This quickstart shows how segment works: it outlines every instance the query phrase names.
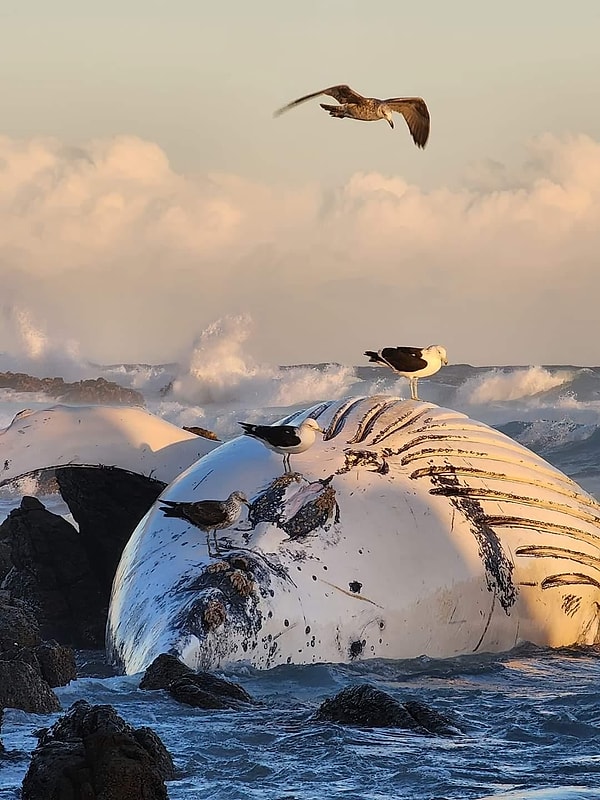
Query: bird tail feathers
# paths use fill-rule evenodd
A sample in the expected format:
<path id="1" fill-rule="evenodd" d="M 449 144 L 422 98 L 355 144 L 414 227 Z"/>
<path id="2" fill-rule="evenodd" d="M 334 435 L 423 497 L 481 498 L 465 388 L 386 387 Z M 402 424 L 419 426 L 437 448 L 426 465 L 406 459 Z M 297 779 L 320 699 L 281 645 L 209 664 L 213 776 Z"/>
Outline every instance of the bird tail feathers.
<path id="1" fill-rule="evenodd" d="M 385 362 L 377 352 L 373 351 L 365 351 L 364 355 L 368 356 L 370 362 L 373 362 L 381 364 L 385 364 Z"/>
<path id="2" fill-rule="evenodd" d="M 160 510 L 163 511 L 164 515 L 168 517 L 181 517 L 181 510 L 178 503 L 172 501 L 162 500 L 161 502 L 165 504 L 164 506 L 160 506 Z"/>

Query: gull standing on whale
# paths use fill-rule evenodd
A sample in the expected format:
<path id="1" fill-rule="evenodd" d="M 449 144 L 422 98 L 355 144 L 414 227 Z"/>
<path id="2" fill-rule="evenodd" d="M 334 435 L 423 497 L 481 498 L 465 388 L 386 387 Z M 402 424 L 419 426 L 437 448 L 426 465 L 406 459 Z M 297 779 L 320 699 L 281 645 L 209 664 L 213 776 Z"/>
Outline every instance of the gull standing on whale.
<path id="1" fill-rule="evenodd" d="M 299 426 L 287 425 L 257 425 L 243 422 L 239 423 L 244 430 L 244 434 L 254 438 L 273 451 L 283 455 L 283 464 L 286 472 L 291 472 L 290 455 L 301 453 L 307 450 L 314 444 L 317 432 L 324 433 L 315 419 L 308 417 Z"/>
<path id="2" fill-rule="evenodd" d="M 425 348 L 401 347 L 387 347 L 377 351 L 365 351 L 365 355 L 369 357 L 370 361 L 382 366 L 387 366 L 400 376 L 408 378 L 410 384 L 411 396 L 412 400 L 419 400 L 417 390 L 417 380 L 422 377 L 428 377 L 438 372 L 442 365 L 448 365 L 446 349 L 440 345 L 431 345 Z"/>
<path id="3" fill-rule="evenodd" d="M 233 491 L 225 501 L 208 499 L 194 502 L 179 502 L 164 500 L 158 500 L 165 505 L 160 506 L 166 517 L 177 517 L 189 522 L 208 534 L 212 531 L 215 541 L 216 553 L 220 552 L 216 532 L 229 527 L 234 524 L 240 516 L 242 504 L 249 505 L 249 501 L 244 493 L 240 491 Z M 207 546 L 210 556 L 210 541 L 207 535 Z"/>
<path id="4" fill-rule="evenodd" d="M 425 101 L 419 97 L 399 97 L 382 100 L 375 98 L 364 97 L 353 90 L 347 85 L 337 85 L 300 97 L 274 112 L 275 117 L 310 99 L 323 95 L 331 96 L 339 102 L 339 106 L 320 104 L 323 109 L 329 112 L 330 116 L 338 118 L 350 118 L 365 121 L 387 120 L 391 128 L 395 128 L 391 112 L 400 113 L 405 119 L 414 142 L 417 147 L 424 148 L 428 140 L 430 129 L 430 115 Z"/>

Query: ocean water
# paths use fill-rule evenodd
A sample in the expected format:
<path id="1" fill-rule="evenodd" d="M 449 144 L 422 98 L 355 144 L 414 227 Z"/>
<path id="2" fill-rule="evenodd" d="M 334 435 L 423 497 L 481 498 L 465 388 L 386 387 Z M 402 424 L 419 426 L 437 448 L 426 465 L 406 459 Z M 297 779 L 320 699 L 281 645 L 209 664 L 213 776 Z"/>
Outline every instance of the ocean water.
<path id="1" fill-rule="evenodd" d="M 148 725 L 156 730 L 174 757 L 178 777 L 168 785 L 172 800 L 259 798 L 296 800 L 405 798 L 431 800 L 446 798 L 509 798 L 513 800 L 570 800 L 600 796 L 600 649 L 547 650 L 525 645 L 507 654 L 467 656 L 450 660 L 374 661 L 350 665 L 286 666 L 262 673 L 242 666 L 222 674 L 239 682 L 262 703 L 248 711 L 202 711 L 179 705 L 160 692 L 142 692 L 137 688 L 140 676 L 116 676 L 99 653 L 78 653 L 81 678 L 57 691 L 64 709 L 81 697 L 92 703 L 111 703 L 132 725 Z M 237 420 L 274 422 L 294 409 L 322 400 L 384 391 L 408 397 L 407 382 L 378 367 L 329 364 L 282 367 L 254 362 L 245 352 L 246 326 L 244 318 L 216 322 L 194 343 L 184 364 L 94 366 L 81 358 L 76 347 L 66 350 L 27 329 L 21 353 L 0 355 L 0 371 L 11 369 L 41 376 L 58 375 L 71 380 L 101 375 L 142 392 L 150 411 L 178 425 L 198 425 L 214 430 L 223 440 L 238 434 Z M 600 499 L 600 367 L 576 365 L 493 367 L 449 366 L 419 385 L 420 398 L 459 410 L 494 426 L 534 450 Z M 454 717 L 466 734 L 453 739 L 424 738 L 399 731 L 351 729 L 311 720 L 320 702 L 351 683 L 371 682 L 403 700 L 418 699 Z M 0 735 L 11 757 L 0 762 L 0 799 L 17 798 L 35 741 L 33 731 L 54 721 L 59 715 L 39 716 L 8 709 Z M 51 406 L 55 401 L 46 397 L 0 390 L 0 428 L 7 426 L 18 411 Z M 20 492 L 36 493 L 35 481 L 28 481 L 18 491 L 0 490 L 0 521 L 20 500 Z M 69 514 L 58 497 L 41 497 L 53 512 Z"/>

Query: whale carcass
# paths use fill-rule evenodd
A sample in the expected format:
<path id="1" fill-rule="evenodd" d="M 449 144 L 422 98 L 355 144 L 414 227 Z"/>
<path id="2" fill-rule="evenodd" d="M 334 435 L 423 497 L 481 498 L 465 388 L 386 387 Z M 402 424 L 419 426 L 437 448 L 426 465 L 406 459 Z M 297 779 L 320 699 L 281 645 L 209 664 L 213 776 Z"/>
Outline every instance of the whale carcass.
<path id="1" fill-rule="evenodd" d="M 108 655 L 128 674 L 144 670 L 161 651 L 175 654 L 193 668 L 215 669 L 243 661 L 264 669 L 287 663 L 342 662 L 371 658 L 451 657 L 460 654 L 507 650 L 524 640 L 548 646 L 594 643 L 599 639 L 600 577 L 600 505 L 568 477 L 507 436 L 462 414 L 427 403 L 381 395 L 321 403 L 283 420 L 294 425 L 310 415 L 325 432 L 311 449 L 294 457 L 294 472 L 282 475 L 281 458 L 245 435 L 220 446 L 183 472 L 161 495 L 169 501 L 223 499 L 236 490 L 244 492 L 250 504 L 231 528 L 218 531 L 218 552 L 209 552 L 208 535 L 184 520 L 164 516 L 158 500 L 138 526 L 125 549 L 114 580 L 107 630 Z"/>

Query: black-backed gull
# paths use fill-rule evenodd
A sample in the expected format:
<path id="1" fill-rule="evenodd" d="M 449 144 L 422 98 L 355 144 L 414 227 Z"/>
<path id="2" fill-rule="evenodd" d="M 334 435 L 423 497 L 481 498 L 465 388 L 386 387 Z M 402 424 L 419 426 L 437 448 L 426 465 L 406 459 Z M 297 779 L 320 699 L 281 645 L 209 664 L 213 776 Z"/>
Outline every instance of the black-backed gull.
<path id="1" fill-rule="evenodd" d="M 424 100 L 419 97 L 401 97 L 382 100 L 375 98 L 364 97 L 346 85 L 336 85 L 301 97 L 275 111 L 275 117 L 306 101 L 324 94 L 333 97 L 340 105 L 336 106 L 320 104 L 323 109 L 329 112 L 330 116 L 338 118 L 349 118 L 365 121 L 387 120 L 392 129 L 394 128 L 392 112 L 400 113 L 405 119 L 414 142 L 417 147 L 424 148 L 428 140 L 430 129 L 430 117 L 428 108 Z"/>
<path id="2" fill-rule="evenodd" d="M 365 351 L 365 355 L 369 357 L 370 361 L 382 366 L 386 366 L 390 368 L 397 374 L 408 379 L 410 384 L 411 396 L 412 400 L 418 400 L 417 383 L 419 378 L 431 376 L 437 372 L 441 367 L 448 364 L 446 349 L 439 345 L 431 345 L 425 348 L 403 347 L 387 347 L 377 351 Z"/>
<path id="3" fill-rule="evenodd" d="M 307 418 L 299 426 L 287 425 L 257 425 L 243 422 L 239 423 L 244 430 L 244 434 L 257 439 L 268 448 L 283 455 L 283 464 L 286 471 L 291 472 L 290 461 L 290 455 L 304 452 L 314 444 L 317 432 L 324 433 L 315 419 Z"/>

